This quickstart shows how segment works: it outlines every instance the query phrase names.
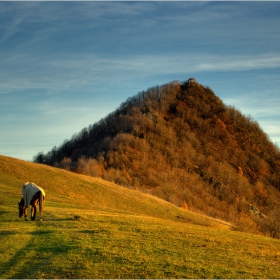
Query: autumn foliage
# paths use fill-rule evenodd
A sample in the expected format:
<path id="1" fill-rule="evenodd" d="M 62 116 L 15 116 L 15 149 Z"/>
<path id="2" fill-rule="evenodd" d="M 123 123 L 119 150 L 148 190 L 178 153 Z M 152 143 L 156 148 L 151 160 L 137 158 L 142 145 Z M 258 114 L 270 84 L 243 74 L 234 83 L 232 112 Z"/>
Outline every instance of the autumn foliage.
<path id="1" fill-rule="evenodd" d="M 249 116 L 245 116 L 234 107 L 225 105 L 213 92 L 209 87 L 205 87 L 195 82 L 182 82 L 175 81 L 164 85 L 153 87 L 130 98 L 116 110 L 103 119 L 73 135 L 72 139 L 64 141 L 62 145 L 45 154 L 41 152 L 34 157 L 34 161 L 51 165 L 92 176 L 101 177 L 127 187 L 132 188 L 155 195 L 183 208 L 230 221 L 241 230 L 260 232 L 278 237 L 280 236 L 280 219 L 277 213 L 280 203 L 280 151 L 262 130 L 257 122 Z"/>

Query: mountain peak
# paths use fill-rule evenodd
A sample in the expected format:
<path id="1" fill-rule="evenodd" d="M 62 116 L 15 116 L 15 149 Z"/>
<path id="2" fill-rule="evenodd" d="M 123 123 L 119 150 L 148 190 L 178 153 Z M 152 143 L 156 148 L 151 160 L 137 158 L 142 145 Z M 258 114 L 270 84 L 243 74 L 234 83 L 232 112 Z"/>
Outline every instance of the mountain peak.
<path id="1" fill-rule="evenodd" d="M 188 209 L 236 223 L 241 228 L 250 226 L 256 231 L 271 231 L 270 219 L 280 221 L 275 209 L 280 205 L 279 193 L 280 187 L 280 153 L 254 119 L 245 116 L 235 108 L 224 104 L 211 89 L 200 84 L 192 77 L 184 82 L 175 81 L 143 91 L 125 101 L 119 108 L 97 123 L 85 128 L 71 139 L 46 154 L 40 153 L 34 158 L 36 162 L 41 162 L 92 176 L 99 176 L 105 179 L 130 188 L 135 188 L 163 198 L 177 206 L 186 205 Z M 263 215 L 254 215 L 249 205 L 254 205 Z"/>

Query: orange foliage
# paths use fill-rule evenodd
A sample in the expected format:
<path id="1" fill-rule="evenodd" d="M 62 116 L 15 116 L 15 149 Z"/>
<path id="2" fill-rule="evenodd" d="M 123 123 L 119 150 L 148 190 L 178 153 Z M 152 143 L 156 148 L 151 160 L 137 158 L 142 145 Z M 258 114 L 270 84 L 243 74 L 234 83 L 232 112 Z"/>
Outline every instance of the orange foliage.
<path id="1" fill-rule="evenodd" d="M 226 130 L 226 126 L 224 122 L 218 118 L 216 122 L 217 126 L 224 131 Z"/>
<path id="2" fill-rule="evenodd" d="M 184 200 L 182 203 L 182 208 L 186 210 L 190 209 L 189 208 L 188 205 Z"/>
<path id="3" fill-rule="evenodd" d="M 36 161 L 57 166 L 93 176 L 101 176 L 105 179 L 130 187 L 149 192 L 182 207 L 239 223 L 240 228 L 246 227 L 249 219 L 244 200 L 259 205 L 269 213 L 273 208 L 276 200 L 280 205 L 280 197 L 271 197 L 270 193 L 280 192 L 280 151 L 270 141 L 267 136 L 253 119 L 245 116 L 239 111 L 233 107 L 227 106 L 216 96 L 212 90 L 197 83 L 180 83 L 176 81 L 162 86 L 157 86 L 128 99 L 115 111 L 99 122 L 84 129 L 69 141 L 65 141 L 59 148 L 54 147 L 48 154 L 39 153 Z"/>

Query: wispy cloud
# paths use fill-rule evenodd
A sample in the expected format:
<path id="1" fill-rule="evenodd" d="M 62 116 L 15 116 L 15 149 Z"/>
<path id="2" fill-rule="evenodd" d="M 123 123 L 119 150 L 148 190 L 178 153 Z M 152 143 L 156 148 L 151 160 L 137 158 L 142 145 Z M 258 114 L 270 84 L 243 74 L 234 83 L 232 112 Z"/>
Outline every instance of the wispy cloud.
<path id="1" fill-rule="evenodd" d="M 145 55 L 134 57 L 129 56 L 115 57 L 106 56 L 102 57 L 94 54 L 77 54 L 56 56 L 32 57 L 23 54 L 21 55 L 17 54 L 13 59 L 10 55 L 7 59 L 2 53 L 0 73 L 2 80 L 0 91 L 5 92 L 16 90 L 36 89 L 61 90 L 75 86 L 85 86 L 88 84 L 100 83 L 107 80 L 126 79 L 127 75 L 134 78 L 155 75 L 164 75 L 178 73 L 193 73 L 217 71 L 243 71 L 273 68 L 280 68 L 280 53 L 271 54 L 222 56 L 215 54 L 197 54 L 181 53 L 183 54 L 157 55 Z"/>
<path id="2" fill-rule="evenodd" d="M 271 54 L 247 55 L 243 55 L 221 56 L 217 55 L 209 56 L 202 56 L 202 60 L 206 62 L 201 61 L 195 68 L 199 71 L 242 71 L 259 69 L 276 68 L 280 67 L 280 53 L 275 53 Z"/>

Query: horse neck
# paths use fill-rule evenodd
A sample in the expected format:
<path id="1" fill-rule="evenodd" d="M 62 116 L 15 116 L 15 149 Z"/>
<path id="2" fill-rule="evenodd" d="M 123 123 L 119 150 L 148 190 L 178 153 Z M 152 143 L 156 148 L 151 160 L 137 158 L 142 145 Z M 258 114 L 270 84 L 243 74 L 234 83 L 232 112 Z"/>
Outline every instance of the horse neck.
<path id="1" fill-rule="evenodd" d="M 20 203 L 19 202 L 20 205 L 24 205 L 24 200 L 22 196 Z"/>

